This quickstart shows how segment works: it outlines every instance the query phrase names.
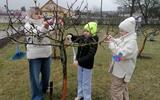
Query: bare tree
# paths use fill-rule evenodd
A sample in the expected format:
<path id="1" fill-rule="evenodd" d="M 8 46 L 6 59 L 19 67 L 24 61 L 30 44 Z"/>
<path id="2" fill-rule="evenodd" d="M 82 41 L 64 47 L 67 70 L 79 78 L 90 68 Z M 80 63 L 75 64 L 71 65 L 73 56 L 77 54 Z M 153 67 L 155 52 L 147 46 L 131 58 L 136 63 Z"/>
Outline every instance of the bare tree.
<path id="1" fill-rule="evenodd" d="M 158 5 L 157 3 L 155 7 L 150 9 L 149 12 L 150 17 L 153 18 L 158 18 L 160 21 L 160 3 L 158 3 Z"/>
<path id="2" fill-rule="evenodd" d="M 8 0 L 6 0 L 6 7 L 9 18 L 9 20 L 8 27 L 6 31 L 8 38 L 13 41 L 17 44 L 29 44 L 41 46 L 45 46 L 49 45 L 54 47 L 58 47 L 60 52 L 60 58 L 62 66 L 63 72 L 63 83 L 61 96 L 61 100 L 67 100 L 67 58 L 66 47 L 70 46 L 73 47 L 88 45 L 95 44 L 99 44 L 102 42 L 97 42 L 89 43 L 78 45 L 73 43 L 71 44 L 66 44 L 65 41 L 65 36 L 66 31 L 70 28 L 74 28 L 76 33 L 78 34 L 78 32 L 75 25 L 75 21 L 72 19 L 76 18 L 74 17 L 70 14 L 74 4 L 78 1 L 76 0 L 69 6 L 68 7 L 68 12 L 67 12 L 69 16 L 66 16 L 66 20 L 64 20 L 64 25 L 59 24 L 58 22 L 58 18 L 57 9 L 54 13 L 53 11 L 54 16 L 56 16 L 56 20 L 55 27 L 51 26 L 47 19 L 46 20 L 51 27 L 53 29 L 51 29 L 47 32 L 41 32 L 37 30 L 37 33 L 32 32 L 34 31 L 28 30 L 24 27 L 24 20 L 25 18 L 21 16 L 16 16 L 12 15 L 10 10 L 9 9 L 8 4 Z M 32 42 L 26 41 L 24 41 L 27 36 L 30 36 L 35 37 L 40 40 L 45 37 L 51 40 L 51 43 L 49 44 L 40 44 Z M 20 23 L 19 26 L 19 28 L 20 26 L 22 31 L 20 31 L 16 28 L 18 27 L 13 25 L 16 23 Z M 13 37 L 13 35 L 22 36 L 20 37 L 24 39 L 18 39 L 15 37 Z M 52 36 L 56 34 L 59 34 L 59 38 L 56 38 Z M 76 9 L 80 11 L 81 8 L 83 3 L 81 3 L 81 5 Z M 88 7 L 84 6 L 85 7 L 81 9 L 83 10 L 87 8 Z M 35 6 L 37 6 L 36 1 L 37 0 L 33 0 L 35 1 Z M 79 15 L 76 17 L 78 21 Z M 26 35 L 26 33 L 27 32 L 30 34 Z M 9 31 L 10 29 L 14 31 Z M 26 32 L 24 31 L 22 30 L 26 30 Z M 15 20 L 12 19 L 14 18 Z M 49 32 L 49 36 L 48 34 Z M 66 22 L 68 23 L 65 23 Z"/>
<path id="3" fill-rule="evenodd" d="M 147 41 L 148 37 L 153 36 L 151 35 L 157 36 L 155 35 L 159 35 L 160 30 L 159 32 L 159 26 L 154 27 L 156 26 L 153 26 L 152 28 L 151 26 L 149 30 L 148 27 L 143 27 L 143 29 L 141 29 L 142 35 L 143 33 L 144 39 L 142 40 L 142 44 L 139 51 L 138 56 L 139 58 L 143 58 L 144 57 L 143 52 L 145 48 Z"/>
<path id="4" fill-rule="evenodd" d="M 137 2 L 139 6 L 139 8 L 141 12 L 141 13 L 143 16 L 145 23 L 148 24 L 149 13 L 150 9 L 153 9 L 156 5 L 157 3 L 158 5 L 159 0 L 138 0 Z"/>
<path id="5" fill-rule="evenodd" d="M 130 9 L 130 16 L 132 16 L 135 11 L 135 5 L 137 0 L 117 0 L 117 2 L 120 6 L 121 5 L 125 7 L 129 7 Z"/>
<path id="6" fill-rule="evenodd" d="M 153 16 L 153 13 L 155 14 L 157 13 L 151 11 L 153 11 L 153 9 L 156 11 L 160 11 L 158 10 L 160 2 L 159 0 L 117 0 L 117 3 L 125 8 L 131 8 L 129 9 L 130 11 L 130 16 L 132 16 L 134 12 L 135 14 L 136 11 L 140 11 L 140 12 L 142 15 L 146 24 L 148 24 L 148 20 L 151 15 L 152 14 Z M 152 12 L 151 14 L 150 12 L 151 12 Z"/>

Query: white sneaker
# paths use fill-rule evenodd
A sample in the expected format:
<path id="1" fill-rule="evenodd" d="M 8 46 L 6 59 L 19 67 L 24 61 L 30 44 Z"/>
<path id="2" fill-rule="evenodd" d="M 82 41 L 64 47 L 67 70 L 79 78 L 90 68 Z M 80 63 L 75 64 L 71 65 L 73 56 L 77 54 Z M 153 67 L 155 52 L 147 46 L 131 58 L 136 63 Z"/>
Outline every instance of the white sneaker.
<path id="1" fill-rule="evenodd" d="M 81 100 L 83 98 L 81 97 L 77 97 L 73 100 Z"/>

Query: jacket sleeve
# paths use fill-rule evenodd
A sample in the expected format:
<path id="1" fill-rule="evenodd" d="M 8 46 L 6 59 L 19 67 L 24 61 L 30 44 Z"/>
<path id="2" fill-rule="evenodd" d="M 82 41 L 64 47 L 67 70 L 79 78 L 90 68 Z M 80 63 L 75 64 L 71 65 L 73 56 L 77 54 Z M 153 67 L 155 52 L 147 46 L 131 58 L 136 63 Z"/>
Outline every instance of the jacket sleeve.
<path id="1" fill-rule="evenodd" d="M 131 40 L 127 42 L 123 47 L 119 47 L 116 43 L 112 42 L 109 44 L 109 47 L 113 53 L 113 54 L 117 55 L 121 55 L 124 59 L 129 59 L 133 57 L 134 56 L 136 55 L 132 55 L 136 52 L 138 52 L 138 49 L 136 40 Z"/>
<path id="2" fill-rule="evenodd" d="M 71 34 L 68 34 L 72 36 L 71 41 L 72 39 L 72 42 L 76 43 L 80 43 L 82 39 L 83 41 L 84 37 L 82 35 L 78 36 L 74 35 L 70 33 Z"/>
<path id="3" fill-rule="evenodd" d="M 24 25 L 25 29 L 25 34 L 28 35 L 29 35 L 29 34 L 31 31 L 31 25 L 28 23 L 27 23 Z"/>
<path id="4" fill-rule="evenodd" d="M 28 35 L 33 32 L 35 34 L 43 35 L 44 33 L 48 31 L 49 30 L 45 28 L 44 25 L 39 26 L 35 25 L 34 27 L 29 23 L 28 22 L 24 25 L 25 29 L 25 33 Z"/>
<path id="5" fill-rule="evenodd" d="M 120 41 L 120 39 L 115 39 L 113 38 L 109 43 L 109 49 L 111 49 L 112 53 L 116 55 L 117 53 L 118 47 L 119 49 L 118 45 Z"/>
<path id="6" fill-rule="evenodd" d="M 49 31 L 49 29 L 46 29 L 44 26 L 44 25 L 40 26 L 37 26 L 37 30 L 36 31 L 36 33 L 40 33 L 38 34 L 41 35 L 46 34 L 47 31 Z M 37 32 L 37 31 L 39 31 L 41 32 Z"/>
<path id="7" fill-rule="evenodd" d="M 82 57 L 76 60 L 78 60 L 78 63 L 82 63 L 86 61 L 91 58 L 94 58 L 95 55 L 97 50 L 98 44 L 92 44 L 94 45 L 90 45 L 90 49 L 88 53 L 89 54 L 85 54 L 87 55 Z M 91 42 L 94 43 L 94 41 Z M 98 41 L 98 40 L 97 39 L 97 41 Z"/>

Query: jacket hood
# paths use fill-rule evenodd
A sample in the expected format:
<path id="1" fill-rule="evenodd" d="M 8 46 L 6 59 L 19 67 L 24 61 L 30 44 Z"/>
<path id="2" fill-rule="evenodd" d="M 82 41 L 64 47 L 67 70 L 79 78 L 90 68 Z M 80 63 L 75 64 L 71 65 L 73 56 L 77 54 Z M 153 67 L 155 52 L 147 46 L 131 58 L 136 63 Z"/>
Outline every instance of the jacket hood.
<path id="1" fill-rule="evenodd" d="M 134 17 L 130 17 L 126 19 L 119 24 L 119 28 L 126 32 L 131 33 L 135 33 L 135 30 L 136 22 Z"/>
<path id="2" fill-rule="evenodd" d="M 97 23 L 95 22 L 90 22 L 88 23 L 84 26 L 85 31 L 86 30 L 88 31 L 93 35 L 91 36 L 95 36 L 97 31 Z"/>

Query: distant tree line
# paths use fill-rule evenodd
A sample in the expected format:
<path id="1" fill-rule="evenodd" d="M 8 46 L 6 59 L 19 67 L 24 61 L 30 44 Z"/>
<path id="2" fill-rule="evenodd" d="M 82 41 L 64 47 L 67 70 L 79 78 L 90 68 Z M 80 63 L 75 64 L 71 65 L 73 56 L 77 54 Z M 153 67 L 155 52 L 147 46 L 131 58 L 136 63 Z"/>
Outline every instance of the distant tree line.
<path id="1" fill-rule="evenodd" d="M 149 24 L 149 20 L 150 18 L 159 19 L 160 21 L 160 0 L 117 0 L 117 3 L 122 6 L 124 7 L 128 7 L 130 11 L 130 15 L 131 17 L 134 13 L 139 12 L 140 12 L 144 20 L 145 24 Z"/>

